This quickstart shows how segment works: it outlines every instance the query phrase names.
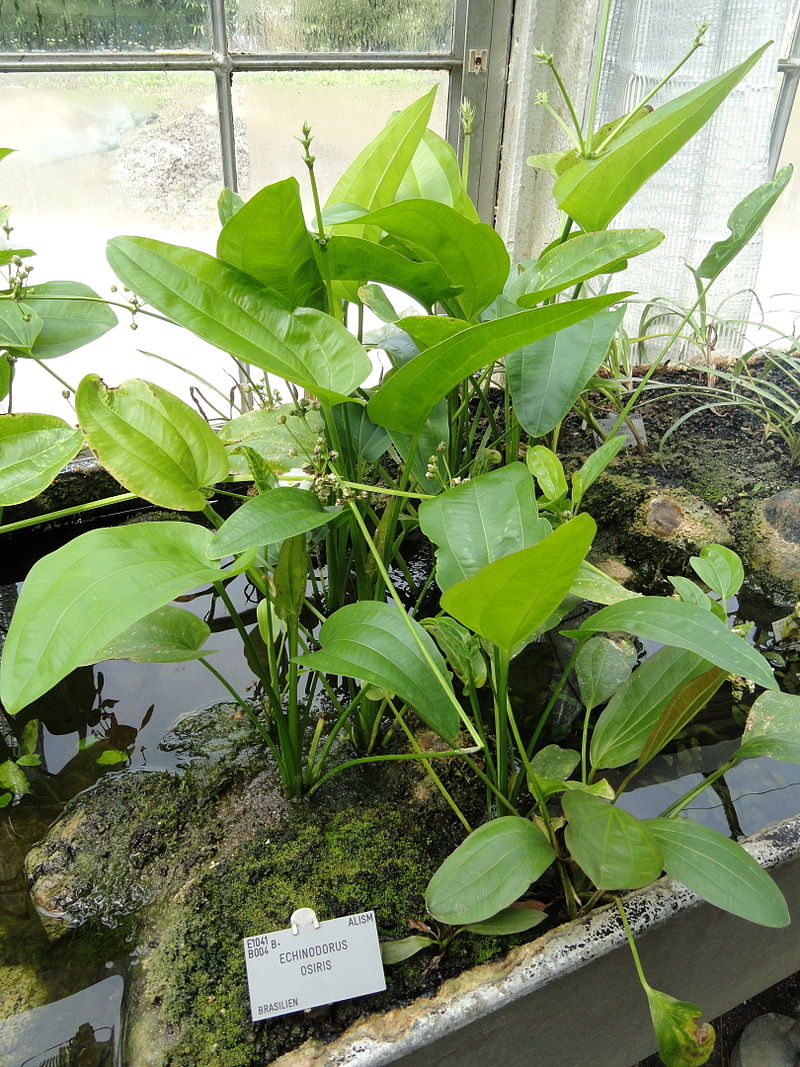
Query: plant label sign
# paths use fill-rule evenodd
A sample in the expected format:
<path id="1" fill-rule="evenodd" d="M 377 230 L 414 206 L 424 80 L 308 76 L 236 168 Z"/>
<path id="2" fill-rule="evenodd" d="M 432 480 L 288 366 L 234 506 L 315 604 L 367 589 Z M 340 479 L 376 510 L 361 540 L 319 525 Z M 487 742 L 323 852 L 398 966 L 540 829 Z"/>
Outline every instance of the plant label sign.
<path id="1" fill-rule="evenodd" d="M 386 986 L 374 912 L 367 912 L 307 925 L 294 924 L 291 928 L 243 939 L 247 971 L 252 1021 L 257 1021 L 385 990 Z"/>

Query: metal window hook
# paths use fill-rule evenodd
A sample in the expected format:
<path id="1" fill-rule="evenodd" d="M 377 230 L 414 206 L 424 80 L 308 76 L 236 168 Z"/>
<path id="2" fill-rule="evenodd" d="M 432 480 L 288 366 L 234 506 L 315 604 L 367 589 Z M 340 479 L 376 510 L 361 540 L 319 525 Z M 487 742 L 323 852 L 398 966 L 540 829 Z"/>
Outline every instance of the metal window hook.
<path id="1" fill-rule="evenodd" d="M 291 931 L 293 936 L 298 936 L 300 926 L 313 926 L 315 930 L 320 927 L 319 921 L 313 909 L 307 907 L 303 907 L 294 911 L 290 918 Z"/>

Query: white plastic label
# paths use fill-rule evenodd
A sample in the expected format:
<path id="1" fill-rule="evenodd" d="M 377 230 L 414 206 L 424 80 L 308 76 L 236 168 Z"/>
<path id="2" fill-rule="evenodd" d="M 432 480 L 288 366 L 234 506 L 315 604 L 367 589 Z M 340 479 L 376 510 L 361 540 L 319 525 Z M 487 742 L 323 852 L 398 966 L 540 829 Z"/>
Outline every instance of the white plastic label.
<path id="1" fill-rule="evenodd" d="M 386 988 L 374 912 L 369 911 L 322 922 L 316 927 L 309 925 L 298 926 L 296 934 L 288 929 L 244 939 L 244 949 L 253 1022 L 381 991 Z"/>

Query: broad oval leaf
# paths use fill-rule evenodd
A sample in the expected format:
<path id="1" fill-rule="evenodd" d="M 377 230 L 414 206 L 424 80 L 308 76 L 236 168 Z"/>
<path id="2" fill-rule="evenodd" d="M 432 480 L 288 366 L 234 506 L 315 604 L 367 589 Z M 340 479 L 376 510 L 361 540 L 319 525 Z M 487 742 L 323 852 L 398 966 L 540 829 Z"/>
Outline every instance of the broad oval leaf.
<path id="1" fill-rule="evenodd" d="M 256 547 L 274 544 L 325 525 L 341 512 L 342 508 L 325 508 L 315 494 L 309 490 L 286 486 L 269 490 L 247 501 L 228 518 L 212 537 L 208 550 L 210 558 L 217 559 Z"/>
<path id="2" fill-rule="evenodd" d="M 0 698 L 9 714 L 16 713 L 80 665 L 94 660 L 99 652 L 137 620 L 192 589 L 242 572 L 251 560 L 242 560 L 225 570 L 210 562 L 206 554 L 211 532 L 188 522 L 156 522 L 88 531 L 37 562 L 26 579 L 9 628 L 0 665 Z"/>
<path id="3" fill-rule="evenodd" d="M 579 569 L 578 573 L 570 589 L 570 594 L 594 603 L 606 605 L 637 598 L 640 594 L 627 588 L 598 568 L 584 561 Z"/>
<path id="4" fill-rule="evenodd" d="M 465 687 L 472 686 L 480 689 L 487 681 L 487 666 L 478 638 L 450 617 L 444 615 L 434 618 L 421 620 L 421 625 L 435 640 L 453 671 Z"/>
<path id="5" fill-rule="evenodd" d="M 112 309 L 87 284 L 71 281 L 51 281 L 34 286 L 25 296 L 26 303 L 41 321 L 41 327 L 30 352 L 14 352 L 14 354 L 42 359 L 54 358 L 71 352 L 101 337 L 117 324 L 117 318 Z"/>
<path id="6" fill-rule="evenodd" d="M 126 285 L 162 313 L 221 350 L 306 389 L 330 403 L 338 403 L 365 380 L 371 369 L 369 359 L 357 339 L 332 317 L 310 307 L 293 310 L 249 276 L 218 259 L 195 250 L 145 238 L 125 236 L 112 239 L 108 245 L 108 262 Z"/>
<path id="7" fill-rule="evenodd" d="M 601 274 L 611 273 L 624 269 L 629 259 L 655 249 L 664 239 L 664 234 L 657 229 L 622 229 L 592 233 L 579 233 L 570 239 L 547 250 L 536 262 L 537 281 L 535 290 L 515 297 L 513 285 L 506 294 L 522 307 L 532 307 L 567 288 Z"/>
<path id="8" fill-rule="evenodd" d="M 453 742 L 459 727 L 458 704 L 445 663 L 432 639 L 416 621 L 404 615 L 396 605 L 378 602 L 361 602 L 340 608 L 323 625 L 319 633 L 320 651 L 298 657 L 297 662 L 302 666 L 329 674 L 354 678 L 397 694 L 435 732 L 449 742 Z"/>
<path id="9" fill-rule="evenodd" d="M 466 626 L 501 648 L 510 651 L 546 622 L 567 594 L 590 547 L 596 528 L 594 521 L 587 515 L 580 515 L 566 523 L 539 543 L 488 564 L 469 578 L 450 587 L 442 596 L 442 607 Z"/>
<path id="10" fill-rule="evenodd" d="M 601 312 L 511 353 L 506 358 L 506 370 L 516 418 L 531 437 L 540 437 L 548 433 L 564 419 L 605 357 L 612 339 L 622 320 L 624 309 Z"/>
<path id="11" fill-rule="evenodd" d="M 723 603 L 738 592 L 744 581 L 744 569 L 740 558 L 736 553 L 722 545 L 708 544 L 702 548 L 699 557 L 692 557 L 689 562 L 695 572 L 706 585 L 720 596 Z"/>
<path id="12" fill-rule="evenodd" d="M 370 463 L 376 463 L 391 444 L 389 436 L 383 427 L 379 427 L 372 423 L 364 405 L 352 403 L 338 405 L 333 408 L 333 415 L 342 448 L 352 460 L 353 468 L 357 467 L 359 461 Z"/>
<path id="13" fill-rule="evenodd" d="M 666 872 L 704 900 L 728 912 L 768 927 L 782 927 L 788 925 L 790 918 L 786 902 L 780 890 L 772 878 L 742 846 L 713 829 L 685 818 L 653 818 L 645 823 L 654 835 L 663 853 Z"/>
<path id="14" fill-rule="evenodd" d="M 209 424 L 195 411 L 167 390 L 140 379 L 129 380 L 116 388 L 108 388 L 97 375 L 88 375 L 80 382 L 75 399 L 77 415 L 91 448 L 107 471 L 132 492 L 159 507 L 199 512 L 207 505 L 207 496 L 202 490 L 226 478 L 228 471 L 227 453 Z"/>
<path id="15" fill-rule="evenodd" d="M 759 186 L 745 197 L 733 210 L 728 218 L 729 238 L 713 244 L 696 271 L 700 278 L 715 279 L 749 242 L 763 222 L 792 177 L 793 169 L 792 164 L 786 164 L 775 176 L 772 180 Z"/>
<path id="16" fill-rule="evenodd" d="M 314 242 L 307 229 L 301 203 L 299 183 L 292 177 L 266 186 L 247 201 L 226 221 L 218 237 L 217 254 L 219 258 L 249 275 L 288 301 L 291 307 L 309 307 L 322 308 L 324 303 L 324 287 L 314 252 Z"/>
<path id="17" fill-rule="evenodd" d="M 769 47 L 770 41 L 737 66 L 659 107 L 622 133 L 595 159 L 583 159 L 560 177 L 553 188 L 553 194 L 561 210 L 576 220 L 585 231 L 603 230 L 643 184 L 671 158 L 708 120 Z"/>
<path id="18" fill-rule="evenodd" d="M 629 642 L 615 640 L 602 636 L 592 638 L 583 645 L 576 658 L 575 669 L 583 703 L 587 709 L 592 709 L 607 701 L 629 677 L 636 660 L 636 651 Z"/>
<path id="19" fill-rule="evenodd" d="M 461 925 L 481 922 L 492 918 L 515 901 L 548 868 L 555 858 L 555 853 L 544 835 L 531 821 L 518 816 L 504 816 L 479 827 L 446 859 L 430 880 L 425 896 L 427 910 L 436 920 L 452 925 Z"/>
<path id="20" fill-rule="evenodd" d="M 708 611 L 712 610 L 712 604 L 711 600 L 700 588 L 696 582 L 688 578 L 681 576 L 670 576 L 669 580 L 673 587 L 684 602 L 698 605 Z"/>
<path id="21" fill-rule="evenodd" d="M 473 326 L 426 350 L 387 378 L 369 401 L 368 410 L 374 423 L 413 434 L 417 432 L 436 403 L 466 378 L 490 363 L 517 349 L 579 321 L 617 302 L 627 294 L 616 293 L 603 296 L 551 305 Z"/>
<path id="22" fill-rule="evenodd" d="M 499 936 L 510 935 L 527 931 L 541 924 L 547 917 L 546 913 L 537 909 L 511 906 L 502 910 L 492 917 L 479 922 L 466 924 L 465 930 L 483 936 Z"/>
<path id="23" fill-rule="evenodd" d="M 612 768 L 622 766 L 637 759 L 650 733 L 673 695 L 682 686 L 708 669 L 709 664 L 699 656 L 686 650 L 667 646 L 648 657 L 612 697 L 595 724 L 592 734 L 590 753 L 592 766 L 598 768 Z"/>
<path id="24" fill-rule="evenodd" d="M 229 421 L 220 429 L 218 437 L 221 442 L 232 449 L 234 454 L 230 458 L 233 473 L 249 474 L 249 467 L 244 459 L 237 463 L 236 450 L 242 446 L 253 449 L 269 467 L 281 471 L 304 466 L 310 463 L 317 436 L 323 431 L 324 426 L 320 414 L 311 408 L 301 415 L 291 402 L 273 410 L 259 409 L 250 411 Z"/>
<path id="25" fill-rule="evenodd" d="M 577 636 L 593 632 L 623 630 L 648 640 L 689 650 L 728 672 L 748 678 L 767 689 L 778 689 L 771 669 L 764 658 L 739 635 L 727 629 L 723 622 L 700 607 L 667 598 L 646 596 L 603 608 L 583 623 L 579 631 L 570 631 L 568 636 Z"/>
<path id="26" fill-rule="evenodd" d="M 58 417 L 38 414 L 11 414 L 0 416 L 0 507 L 17 504 L 33 498 L 50 484 L 65 464 L 76 456 L 83 442 L 82 434 Z"/>
<path id="27" fill-rule="evenodd" d="M 420 529 L 437 546 L 436 581 L 443 591 L 476 573 L 490 562 L 535 544 L 550 532 L 549 524 L 538 517 L 531 476 L 522 464 L 515 462 L 497 470 L 462 483 L 421 504 L 419 510 Z"/>
<path id="28" fill-rule="evenodd" d="M 785 761 L 800 763 L 800 696 L 776 692 L 767 692 L 761 694 L 752 705 L 745 726 L 740 747 L 736 754 L 737 760 L 766 756 Z"/>
<path id="29" fill-rule="evenodd" d="M 143 662 L 175 663 L 197 660 L 216 650 L 202 648 L 212 632 L 204 620 L 191 612 L 171 604 L 167 604 L 138 620 L 110 643 L 96 653 L 90 662 L 115 659 Z"/>
<path id="30" fill-rule="evenodd" d="M 572 791 L 564 794 L 562 804 L 568 823 L 565 833 L 565 840 L 571 856 L 585 872 L 597 888 L 605 890 L 634 889 L 648 884 L 660 875 L 664 865 L 663 855 L 653 834 L 646 823 L 603 799 L 581 791 Z"/>
<path id="31" fill-rule="evenodd" d="M 527 446 L 525 454 L 527 467 L 535 478 L 538 484 L 543 497 L 548 502 L 555 501 L 566 495 L 568 488 L 563 466 L 555 453 L 544 445 Z"/>

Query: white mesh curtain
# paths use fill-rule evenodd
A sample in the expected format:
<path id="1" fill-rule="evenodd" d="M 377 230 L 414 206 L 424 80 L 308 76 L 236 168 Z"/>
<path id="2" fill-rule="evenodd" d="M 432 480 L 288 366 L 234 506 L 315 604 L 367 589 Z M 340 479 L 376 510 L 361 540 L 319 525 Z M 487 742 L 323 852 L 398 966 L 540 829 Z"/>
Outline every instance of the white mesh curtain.
<path id="1" fill-rule="evenodd" d="M 632 263 L 624 282 L 645 297 L 665 296 L 689 306 L 695 299 L 695 288 L 683 261 L 697 266 L 712 243 L 728 235 L 726 221 L 734 205 L 750 190 L 767 179 L 770 125 L 775 99 L 777 46 L 771 48 L 700 133 L 658 174 L 649 181 L 612 224 L 616 227 L 656 226 L 667 234 L 663 246 Z M 706 0 L 701 10 L 695 0 L 613 0 L 599 106 L 599 122 L 605 122 L 625 113 L 666 75 L 689 47 L 701 15 L 712 20 L 705 42 L 665 90 L 652 101 L 656 106 L 735 65 L 767 40 L 782 40 L 791 0 Z M 721 316 L 726 319 L 749 318 L 752 296 L 746 292 L 755 282 L 760 250 L 757 240 L 726 270 L 712 290 L 709 305 L 712 311 L 722 303 Z M 717 349 L 731 353 L 738 347 L 738 331 L 724 329 Z"/>

